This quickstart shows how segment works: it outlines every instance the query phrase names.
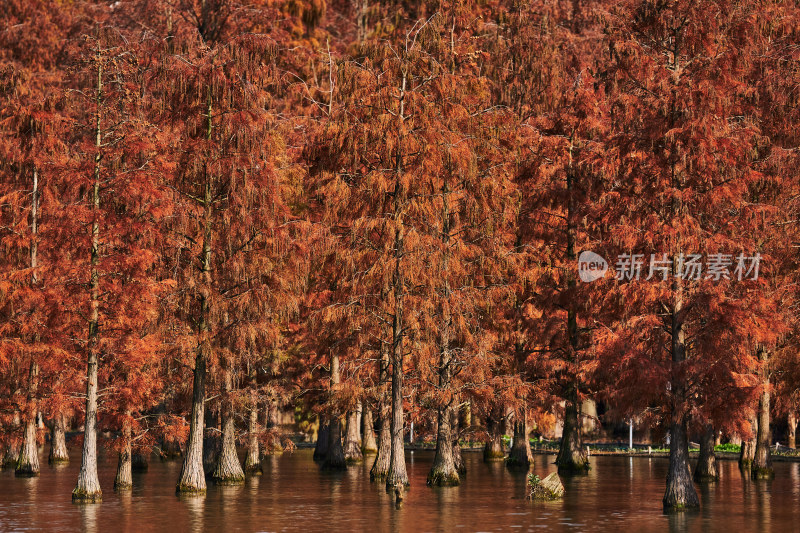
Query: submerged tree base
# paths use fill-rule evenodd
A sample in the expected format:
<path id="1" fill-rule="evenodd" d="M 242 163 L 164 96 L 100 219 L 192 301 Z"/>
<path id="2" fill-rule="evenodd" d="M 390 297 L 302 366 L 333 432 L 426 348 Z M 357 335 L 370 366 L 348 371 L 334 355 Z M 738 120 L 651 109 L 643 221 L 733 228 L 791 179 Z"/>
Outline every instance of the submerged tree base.
<path id="1" fill-rule="evenodd" d="M 96 491 L 90 492 L 75 488 L 72 493 L 72 499 L 73 503 L 98 503 L 102 501 L 102 491 Z"/>
<path id="2" fill-rule="evenodd" d="M 486 449 L 488 450 L 484 450 L 483 457 L 484 462 L 500 462 L 505 460 L 505 451 L 490 450 Z"/>
<path id="3" fill-rule="evenodd" d="M 176 488 L 176 493 L 180 495 L 201 495 L 205 494 L 207 489 L 204 487 L 201 488 L 185 484 L 178 484 Z"/>
<path id="4" fill-rule="evenodd" d="M 245 477 L 242 475 L 241 477 L 237 475 L 238 476 L 222 477 L 212 477 L 212 481 L 219 486 L 232 486 L 241 485 L 245 483 Z"/>
<path id="5" fill-rule="evenodd" d="M 761 468 L 756 466 L 752 466 L 751 470 L 751 474 L 753 479 L 764 480 L 768 480 L 773 479 L 775 475 L 773 468 L 769 467 Z"/>
<path id="6" fill-rule="evenodd" d="M 451 472 L 438 471 L 430 473 L 427 479 L 427 484 L 430 486 L 438 486 L 443 487 L 460 485 L 460 478 L 457 472 L 455 470 Z"/>
<path id="7" fill-rule="evenodd" d="M 18 465 L 15 471 L 15 477 L 36 477 L 40 475 L 40 471 L 38 467 L 39 466 L 35 467 L 30 463 L 23 465 Z"/>
<path id="8" fill-rule="evenodd" d="M 588 461 L 582 461 L 580 462 L 567 462 L 557 463 L 558 473 L 568 475 L 581 475 L 588 474 L 590 467 Z"/>

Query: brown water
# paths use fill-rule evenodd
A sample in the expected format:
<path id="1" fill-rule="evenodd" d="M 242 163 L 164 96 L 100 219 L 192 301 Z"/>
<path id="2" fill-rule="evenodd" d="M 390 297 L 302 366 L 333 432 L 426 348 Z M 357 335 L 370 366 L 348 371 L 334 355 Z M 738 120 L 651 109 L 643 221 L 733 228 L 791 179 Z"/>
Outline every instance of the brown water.
<path id="1" fill-rule="evenodd" d="M 411 484 L 404 506 L 397 510 L 381 485 L 369 483 L 369 463 L 338 474 L 321 472 L 311 458 L 311 450 L 299 450 L 294 453 L 264 459 L 264 476 L 251 479 L 242 487 L 210 487 L 205 497 L 180 498 L 173 494 L 180 463 L 152 461 L 147 472 L 134 475 L 134 491 L 121 494 L 112 492 L 115 464 L 109 457 L 99 464 L 105 501 L 98 505 L 74 505 L 69 498 L 80 466 L 77 455 L 68 467 L 51 468 L 44 464 L 40 478 L 16 480 L 12 470 L 0 472 L 0 531 L 80 531 L 122 533 L 126 532 L 241 531 L 513 531 L 521 530 L 646 532 L 653 531 L 726 531 L 800 531 L 800 463 L 776 463 L 774 482 L 743 481 L 735 461 L 721 461 L 721 481 L 709 488 L 700 488 L 702 510 L 675 518 L 663 515 L 660 509 L 668 460 L 661 458 L 592 457 L 592 471 L 588 476 L 564 480 L 567 493 L 564 501 L 531 503 L 524 499 L 525 474 L 509 472 L 502 464 L 483 464 L 480 453 L 464 453 L 468 471 L 460 487 L 432 489 L 424 485 L 432 459 L 432 452 L 406 453 Z M 537 455 L 534 471 L 542 477 L 554 470 L 553 456 Z"/>

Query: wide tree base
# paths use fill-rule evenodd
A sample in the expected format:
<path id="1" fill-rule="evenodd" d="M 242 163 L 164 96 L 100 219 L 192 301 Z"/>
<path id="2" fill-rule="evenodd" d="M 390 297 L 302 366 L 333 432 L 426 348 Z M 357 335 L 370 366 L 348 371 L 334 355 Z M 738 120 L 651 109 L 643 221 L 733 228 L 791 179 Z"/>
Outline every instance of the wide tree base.
<path id="1" fill-rule="evenodd" d="M 18 466 L 15 470 L 15 477 L 26 477 L 30 478 L 39 476 L 40 474 L 39 468 L 35 468 L 30 464 Z"/>
<path id="2" fill-rule="evenodd" d="M 505 460 L 505 452 L 501 451 L 489 450 L 485 450 L 483 454 L 483 458 L 484 462 L 500 462 Z"/>
<path id="3" fill-rule="evenodd" d="M 427 479 L 427 485 L 431 486 L 448 487 L 456 486 L 460 485 L 460 478 L 457 472 L 453 471 L 448 473 L 448 472 L 438 470 L 430 473 Z"/>
<path id="4" fill-rule="evenodd" d="M 102 501 L 102 491 L 85 491 L 81 489 L 75 488 L 72 493 L 72 499 L 73 503 L 84 503 L 89 504 L 94 503 L 98 503 Z"/>
<path id="5" fill-rule="evenodd" d="M 376 455 L 378 450 L 375 448 L 370 448 L 362 447 L 361 450 L 363 455 Z"/>
<path id="6" fill-rule="evenodd" d="M 558 473 L 562 475 L 585 475 L 589 473 L 590 467 L 588 461 L 582 462 L 568 462 L 556 463 L 557 465 Z"/>
<path id="7" fill-rule="evenodd" d="M 241 485 L 245 483 L 245 477 L 243 473 L 239 473 L 223 475 L 216 475 L 211 478 L 214 483 L 219 486 L 232 486 Z"/>
<path id="8" fill-rule="evenodd" d="M 122 491 L 131 490 L 133 486 L 134 485 L 130 482 L 126 481 L 125 482 L 115 481 L 114 488 L 115 491 Z"/>
<path id="9" fill-rule="evenodd" d="M 48 462 L 51 465 L 66 465 L 70 463 L 69 457 L 51 457 L 53 456 L 49 457 Z"/>
<path id="10" fill-rule="evenodd" d="M 762 468 L 760 467 L 752 466 L 751 470 L 753 479 L 764 480 L 769 480 L 773 479 L 775 475 L 773 468 L 769 467 Z"/>
<path id="11" fill-rule="evenodd" d="M 204 495 L 207 490 L 205 487 L 199 487 L 183 484 L 178 484 L 176 488 L 176 493 L 180 495 Z"/>
<path id="12" fill-rule="evenodd" d="M 664 501 L 663 508 L 664 513 L 671 513 L 690 512 L 697 511 L 700 507 L 700 503 L 678 503 L 668 504 Z"/>
<path id="13" fill-rule="evenodd" d="M 703 473 L 696 472 L 693 477 L 695 482 L 702 483 L 713 483 L 719 481 L 718 475 L 713 474 Z"/>

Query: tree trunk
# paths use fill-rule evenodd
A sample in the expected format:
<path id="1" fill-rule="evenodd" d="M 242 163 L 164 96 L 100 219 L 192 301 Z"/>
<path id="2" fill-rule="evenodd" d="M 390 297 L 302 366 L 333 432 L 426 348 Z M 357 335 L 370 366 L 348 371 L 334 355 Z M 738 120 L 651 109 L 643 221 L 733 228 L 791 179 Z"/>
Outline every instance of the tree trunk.
<path id="1" fill-rule="evenodd" d="M 679 380 L 672 384 L 673 400 L 669 464 L 666 490 L 663 499 L 663 507 L 665 511 L 681 511 L 699 507 L 699 500 L 690 475 L 686 418 L 682 411 L 680 404 L 686 400 L 685 383 Z M 682 281 L 677 275 L 680 270 L 679 260 L 677 256 L 673 256 L 673 285 L 674 297 L 672 311 L 670 319 L 671 337 L 671 360 L 674 369 L 686 360 L 685 329 L 683 320 Z"/>
<path id="2" fill-rule="evenodd" d="M 671 424 L 670 435 L 671 435 L 669 465 L 666 490 L 663 500 L 664 509 L 668 511 L 681 511 L 699 507 L 699 500 L 689 472 L 689 458 L 687 433 L 685 420 Z"/>
<path id="3" fill-rule="evenodd" d="M 91 209 L 93 217 L 92 228 L 90 271 L 90 308 L 89 331 L 87 347 L 87 374 L 84 437 L 81 466 L 77 484 L 72 493 L 72 501 L 87 502 L 99 502 L 103 497 L 97 473 L 97 452 L 96 441 L 98 370 L 99 359 L 98 355 L 99 317 L 99 274 L 98 270 L 100 237 L 99 221 L 101 140 L 100 113 L 102 98 L 102 62 L 98 56 L 97 66 L 98 70 L 96 93 L 97 112 L 95 118 L 95 144 L 97 151 L 94 162 L 94 180 L 91 199 Z"/>
<path id="4" fill-rule="evenodd" d="M 323 465 L 323 469 L 334 470 L 342 470 L 346 469 L 346 461 L 342 447 L 341 428 L 341 424 L 337 413 L 333 413 L 331 420 L 327 453 Z M 339 357 L 337 354 L 331 354 L 331 394 L 332 396 L 338 391 L 340 382 Z"/>
<path id="5" fill-rule="evenodd" d="M 232 388 L 232 377 L 229 369 L 224 369 L 224 378 L 225 395 L 222 401 L 222 421 L 223 429 L 220 454 L 212 478 L 217 485 L 236 485 L 244 483 L 245 478 L 243 470 L 237 455 L 234 418 L 233 403 L 231 398 Z"/>
<path id="6" fill-rule="evenodd" d="M 362 420 L 362 444 L 361 449 L 363 455 L 373 455 L 377 453 L 377 444 L 374 429 L 374 423 L 371 408 L 365 405 Z"/>
<path id="7" fill-rule="evenodd" d="M 758 347 L 759 359 L 762 364 L 762 392 L 759 400 L 758 423 L 756 442 L 752 467 L 752 473 L 754 478 L 759 479 L 771 479 L 774 475 L 770 451 L 770 392 L 769 371 L 767 367 L 768 359 L 768 351 L 762 347 Z"/>
<path id="8" fill-rule="evenodd" d="M 348 464 L 362 461 L 363 456 L 361 451 L 360 440 L 359 441 L 360 434 L 357 411 L 350 411 L 347 415 L 345 436 L 344 451 L 345 460 Z"/>
<path id="9" fill-rule="evenodd" d="M 788 437 L 787 447 L 794 449 L 796 446 L 796 430 L 797 424 L 796 415 L 794 410 L 789 410 L 787 419 L 788 429 Z"/>
<path id="10" fill-rule="evenodd" d="M 29 375 L 28 410 L 26 416 L 24 437 L 22 447 L 17 462 L 15 470 L 15 475 L 19 477 L 34 477 L 39 475 L 40 471 L 40 466 L 38 454 L 37 437 L 37 427 L 36 420 L 37 416 L 36 401 L 36 396 L 39 367 L 33 359 L 30 364 Z"/>
<path id="11" fill-rule="evenodd" d="M 388 347 L 386 343 L 382 343 L 381 352 L 381 357 L 378 362 L 379 366 L 379 380 L 378 419 L 379 429 L 377 451 L 376 457 L 370 472 L 370 480 L 377 481 L 385 480 L 389 472 L 391 453 L 391 440 L 390 417 L 389 403 L 387 394 L 389 361 Z"/>
<path id="12" fill-rule="evenodd" d="M 205 411 L 204 407 L 205 395 L 206 363 L 211 354 L 211 333 L 210 314 L 212 277 L 211 276 L 211 257 L 212 221 L 213 211 L 211 189 L 211 177 L 206 177 L 202 205 L 204 210 L 202 254 L 201 259 L 201 283 L 199 299 L 200 307 L 200 314 L 198 322 L 198 347 L 193 374 L 193 393 L 189 437 L 187 449 L 176 490 L 181 493 L 202 493 L 206 491 L 205 473 L 203 467 L 203 444 L 205 429 Z M 212 132 L 212 100 L 209 94 L 206 113 L 207 121 L 206 139 L 210 141 Z"/>
<path id="13" fill-rule="evenodd" d="M 523 406 L 523 413 L 514 424 L 513 444 L 506 464 L 511 467 L 516 467 L 528 469 L 533 462 L 533 456 L 530 447 L 530 443 L 528 438 L 527 421 L 527 415 L 526 410 Z"/>
<path id="14" fill-rule="evenodd" d="M 564 423 L 561 443 L 556 462 L 559 474 L 580 473 L 585 473 L 589 468 L 588 459 L 582 441 L 581 426 L 577 400 L 574 396 L 566 401 Z"/>
<path id="15" fill-rule="evenodd" d="M 132 450 L 131 443 L 132 435 L 130 418 L 130 413 L 127 413 L 123 422 L 122 435 L 122 449 L 119 453 L 117 472 L 114 483 L 114 489 L 118 491 L 123 490 L 128 490 L 132 488 Z"/>
<path id="16" fill-rule="evenodd" d="M 453 442 L 452 449 L 454 466 L 459 475 L 464 475 L 466 472 L 466 467 L 462 456 L 460 444 L 459 417 L 457 409 L 451 409 L 451 437 Z"/>
<path id="17" fill-rule="evenodd" d="M 38 411 L 37 394 L 39 367 L 32 354 L 29 370 L 29 375 L 24 440 L 14 474 L 19 477 L 31 477 L 38 476 L 40 472 L 37 441 L 37 427 L 36 422 Z M 31 224 L 30 264 L 32 272 L 30 281 L 31 287 L 35 288 L 37 281 L 36 269 L 38 265 L 37 249 L 38 217 L 38 170 L 34 166 L 33 173 Z M 33 343 L 39 343 L 39 337 L 37 333 L 33 337 Z"/>
<path id="18" fill-rule="evenodd" d="M 487 431 L 489 434 L 489 439 L 484 448 L 483 456 L 484 462 L 504 461 L 505 454 L 504 445 L 502 439 L 504 432 L 503 425 L 501 421 L 502 415 L 502 410 L 497 405 L 486 418 L 487 426 Z"/>
<path id="19" fill-rule="evenodd" d="M 250 393 L 251 405 L 249 416 L 248 435 L 248 451 L 245 463 L 245 471 L 252 475 L 261 475 L 262 473 L 258 436 L 258 408 L 257 395 L 255 390 L 251 389 Z"/>
<path id="20" fill-rule="evenodd" d="M 347 464 L 342 446 L 341 427 L 341 423 L 338 418 L 332 420 L 330 424 L 329 431 L 328 450 L 323 464 L 323 468 L 329 470 L 345 470 Z"/>
<path id="21" fill-rule="evenodd" d="M 146 447 L 146 451 L 140 450 L 136 450 L 132 452 L 132 471 L 137 472 L 146 472 L 149 468 L 149 455 L 151 450 Z"/>
<path id="22" fill-rule="evenodd" d="M 400 485 L 404 486 L 409 485 L 404 454 L 404 415 L 402 394 L 403 390 L 403 362 L 402 345 L 400 333 L 401 323 L 396 315 L 394 329 L 395 346 L 393 351 L 391 393 L 392 394 L 390 431 L 391 435 L 390 456 L 390 464 L 386 479 L 387 489 L 393 489 Z"/>
<path id="23" fill-rule="evenodd" d="M 453 444 L 451 430 L 451 406 L 448 404 L 438 408 L 436 450 L 433 464 L 427 479 L 427 484 L 434 486 L 456 486 L 460 484 L 460 479 L 459 474 L 456 468 L 453 453 Z"/>
<path id="24" fill-rule="evenodd" d="M 327 455 L 328 445 L 330 437 L 329 435 L 330 429 L 330 425 L 324 417 L 319 417 L 319 427 L 315 449 L 313 457 L 313 461 L 323 461 Z"/>
<path id="25" fill-rule="evenodd" d="M 392 326 L 392 343 L 390 356 L 392 365 L 391 394 L 391 446 L 389 470 L 386 477 L 386 487 L 390 490 L 400 490 L 409 483 L 406 467 L 403 442 L 404 424 L 403 397 L 404 364 L 403 342 L 405 325 L 404 320 L 404 272 L 401 265 L 404 254 L 404 229 L 402 217 L 402 207 L 405 197 L 402 182 L 403 123 L 407 118 L 404 112 L 407 75 L 404 70 L 402 77 L 398 103 L 398 136 L 395 155 L 395 184 L 393 194 L 393 217 L 396 224 L 393 253 L 394 269 L 392 278 L 391 297 L 395 304 Z"/>
<path id="26" fill-rule="evenodd" d="M 706 424 L 705 430 L 701 438 L 699 457 L 694 473 L 694 480 L 698 482 L 711 482 L 718 480 L 718 474 L 716 464 L 716 459 L 714 450 L 715 432 L 712 424 Z"/>
<path id="27" fill-rule="evenodd" d="M 68 450 L 66 446 L 65 426 L 64 417 L 61 412 L 56 412 L 54 416 L 53 424 L 51 432 L 51 444 L 49 458 L 48 460 L 50 464 L 65 464 L 69 462 Z"/>

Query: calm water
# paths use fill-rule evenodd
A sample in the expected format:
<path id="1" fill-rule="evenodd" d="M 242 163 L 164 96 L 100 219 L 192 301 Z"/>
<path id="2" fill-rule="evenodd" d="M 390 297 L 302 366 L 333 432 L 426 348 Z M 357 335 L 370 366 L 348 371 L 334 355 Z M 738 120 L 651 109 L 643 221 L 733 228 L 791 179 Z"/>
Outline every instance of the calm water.
<path id="1" fill-rule="evenodd" d="M 77 531 L 104 532 L 261 531 L 479 531 L 537 530 L 558 531 L 728 531 L 800 531 L 800 463 L 775 463 L 776 477 L 772 482 L 743 481 L 734 461 L 721 461 L 722 480 L 711 488 L 701 489 L 702 509 L 699 513 L 670 518 L 660 513 L 667 459 L 655 458 L 593 457 L 590 475 L 565 481 L 567 493 L 564 501 L 531 503 L 524 499 L 525 474 L 509 472 L 502 464 L 483 464 L 479 453 L 464 452 L 469 471 L 459 488 L 430 489 L 424 485 L 433 453 L 417 452 L 407 454 L 411 488 L 401 509 L 396 509 L 382 487 L 369 482 L 368 465 L 352 467 L 344 474 L 322 473 L 311 459 L 311 450 L 299 450 L 294 453 L 264 459 L 264 475 L 240 487 L 210 487 L 205 497 L 179 498 L 173 493 L 180 463 L 152 461 L 147 472 L 134 475 L 134 491 L 117 495 L 112 491 L 116 460 L 100 460 L 100 475 L 105 500 L 99 505 L 73 505 L 70 498 L 79 467 L 77 455 L 67 467 L 51 468 L 45 463 L 39 479 L 16 479 L 11 471 L 0 471 L 0 531 Z M 542 477 L 554 470 L 553 456 L 537 455 L 534 471 Z"/>

